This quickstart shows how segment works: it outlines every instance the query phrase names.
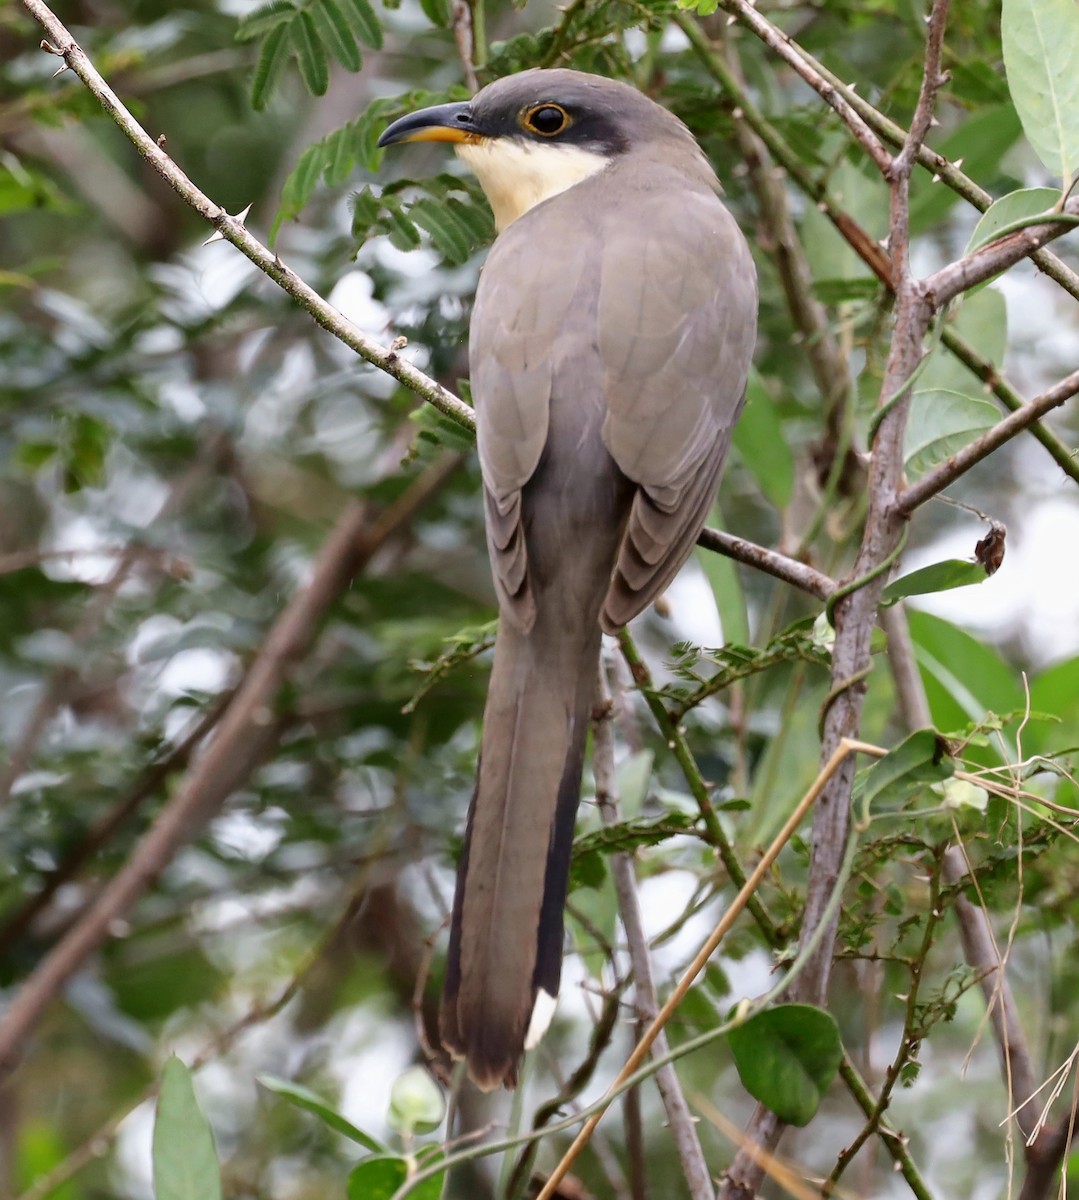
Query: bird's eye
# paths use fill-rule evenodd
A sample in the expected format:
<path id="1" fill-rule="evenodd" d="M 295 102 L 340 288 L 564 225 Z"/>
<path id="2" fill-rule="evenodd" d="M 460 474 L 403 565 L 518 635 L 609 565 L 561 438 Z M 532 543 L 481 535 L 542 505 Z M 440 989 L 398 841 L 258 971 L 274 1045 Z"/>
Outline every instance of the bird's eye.
<path id="1" fill-rule="evenodd" d="M 526 113 L 524 120 L 525 127 L 531 131 L 546 137 L 552 137 L 562 132 L 567 126 L 569 122 L 568 114 L 560 106 L 552 104 L 543 104 L 532 109 Z"/>

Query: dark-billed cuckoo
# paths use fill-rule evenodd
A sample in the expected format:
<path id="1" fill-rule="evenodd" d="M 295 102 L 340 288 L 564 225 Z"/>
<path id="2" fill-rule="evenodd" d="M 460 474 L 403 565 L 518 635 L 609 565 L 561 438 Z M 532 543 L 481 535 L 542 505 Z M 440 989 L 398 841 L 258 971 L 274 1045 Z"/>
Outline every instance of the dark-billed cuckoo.
<path id="1" fill-rule="evenodd" d="M 498 234 L 480 277 L 470 329 L 469 353 L 490 560 L 500 616 L 476 782 L 459 869 L 441 1014 L 442 1037 L 482 1088 L 516 1085 L 521 1054 L 539 1039 L 553 1015 L 560 979 L 568 872 L 602 632 L 616 632 L 662 592 L 688 557 L 713 502 L 734 423 L 742 405 L 756 330 L 756 275 L 746 241 L 719 198 L 720 184 L 693 136 L 677 118 L 627 84 L 559 68 L 527 71 L 489 84 L 469 102 L 442 105 L 405 116 L 388 127 L 379 142 L 448 141 L 477 176 L 493 210 Z"/>

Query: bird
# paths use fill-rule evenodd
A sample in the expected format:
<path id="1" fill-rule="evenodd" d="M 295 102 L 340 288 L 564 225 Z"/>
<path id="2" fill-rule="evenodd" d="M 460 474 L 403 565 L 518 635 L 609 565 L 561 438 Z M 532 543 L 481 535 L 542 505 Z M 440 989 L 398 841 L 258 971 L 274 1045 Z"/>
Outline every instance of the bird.
<path id="1" fill-rule="evenodd" d="M 553 1017 L 559 989 L 570 860 L 603 633 L 615 633 L 660 596 L 689 555 L 713 504 L 735 421 L 742 407 L 757 332 L 757 279 L 749 244 L 722 201 L 720 183 L 692 133 L 676 116 L 629 84 L 570 69 L 529 69 L 491 82 L 469 99 L 407 113 L 384 129 L 379 146 L 422 141 L 449 142 L 478 180 L 492 209 L 497 235 L 480 273 L 469 329 L 469 366 L 483 488 L 486 539 L 500 614 L 474 787 L 458 871 L 439 1021 L 441 1039 L 482 1090 L 517 1086 L 522 1055 L 539 1041 Z"/>

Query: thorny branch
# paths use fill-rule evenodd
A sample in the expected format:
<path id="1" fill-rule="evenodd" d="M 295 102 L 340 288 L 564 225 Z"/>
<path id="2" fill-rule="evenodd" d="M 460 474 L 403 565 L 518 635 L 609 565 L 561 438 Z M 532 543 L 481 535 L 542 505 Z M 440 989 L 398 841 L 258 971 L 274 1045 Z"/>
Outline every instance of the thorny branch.
<path id="1" fill-rule="evenodd" d="M 889 258 L 896 297 L 894 332 L 885 368 L 879 404 L 884 414 L 877 427 L 870 469 L 868 507 L 861 547 L 851 577 L 868 580 L 865 586 L 842 599 L 837 606 L 830 701 L 824 721 L 820 762 L 829 762 L 843 741 L 858 736 L 865 690 L 864 678 L 870 665 L 870 639 L 885 578 L 878 570 L 898 549 L 905 522 L 895 514 L 895 500 L 902 482 L 903 444 L 908 399 L 902 393 L 924 354 L 924 341 L 935 309 L 911 275 L 909 260 L 909 180 L 920 137 L 928 129 L 941 76 L 941 51 L 950 0 L 934 0 L 929 22 L 922 87 L 909 134 L 898 156 L 872 154 L 890 188 Z M 829 781 L 816 810 L 802 932 L 802 944 L 818 933 L 838 878 L 840 861 L 848 836 L 854 763 L 847 759 Z M 820 1005 L 827 999 L 837 919 L 832 915 L 817 948 L 796 985 L 796 999 Z M 755 1195 L 763 1178 L 760 1164 L 744 1149 L 735 1156 L 720 1192 L 722 1200 L 746 1200 Z M 772 1112 L 759 1107 L 749 1123 L 747 1138 L 772 1150 L 784 1128 Z M 832 104 L 832 91 L 783 40 L 779 45 L 770 33 L 767 42 L 788 61 L 799 60 L 799 73 Z M 741 0 L 727 1 L 756 33 L 763 19 Z M 845 104 L 833 106 L 866 148 L 863 120 L 851 125 Z"/>
<path id="2" fill-rule="evenodd" d="M 773 125 L 766 120 L 715 47 L 711 45 L 697 22 L 686 13 L 675 17 L 697 55 L 735 107 L 739 126 L 744 122 L 760 139 L 771 155 L 801 191 L 812 200 L 850 246 L 890 292 L 894 290 L 890 261 L 880 246 L 830 195 L 826 183 L 812 176 Z M 941 330 L 941 343 L 985 384 L 1003 406 L 1013 412 L 1023 407 L 1022 397 L 1005 379 L 998 365 L 985 358 L 948 323 Z M 989 206 L 991 198 L 937 154 L 923 148 L 917 159 L 922 166 L 942 172 L 939 179 L 983 212 Z M 1079 483 L 1079 465 L 1068 446 L 1037 420 L 1028 428 L 1066 474 Z M 1035 264 L 1068 292 L 1079 299 L 1079 277 L 1043 247 L 1030 255 Z M 897 125 L 881 117 L 878 132 L 890 143 L 901 147 L 908 134 Z M 847 91 L 848 100 L 867 118 L 880 115 L 853 91 Z M 840 82 L 798 47 L 808 63 L 838 86 Z"/>

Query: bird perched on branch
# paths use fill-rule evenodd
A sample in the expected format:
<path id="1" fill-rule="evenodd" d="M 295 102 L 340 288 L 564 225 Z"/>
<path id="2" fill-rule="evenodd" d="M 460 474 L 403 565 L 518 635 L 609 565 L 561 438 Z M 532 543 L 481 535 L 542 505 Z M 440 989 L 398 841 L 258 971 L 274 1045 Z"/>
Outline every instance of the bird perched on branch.
<path id="1" fill-rule="evenodd" d="M 500 231 L 481 274 L 470 329 L 469 352 L 489 551 L 500 615 L 477 777 L 458 877 L 441 1014 L 441 1036 L 480 1087 L 515 1086 L 522 1052 L 537 1042 L 553 1015 L 561 971 L 564 910 L 575 820 L 602 633 L 620 629 L 663 591 L 689 554 L 714 500 L 732 429 L 743 402 L 756 329 L 756 275 L 746 241 L 719 198 L 720 184 L 693 136 L 677 118 L 627 84 L 568 70 L 530 70 L 487 85 L 469 102 L 442 105 L 405 116 L 389 126 L 378 142 L 449 141 L 480 180 Z"/>

